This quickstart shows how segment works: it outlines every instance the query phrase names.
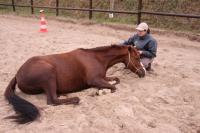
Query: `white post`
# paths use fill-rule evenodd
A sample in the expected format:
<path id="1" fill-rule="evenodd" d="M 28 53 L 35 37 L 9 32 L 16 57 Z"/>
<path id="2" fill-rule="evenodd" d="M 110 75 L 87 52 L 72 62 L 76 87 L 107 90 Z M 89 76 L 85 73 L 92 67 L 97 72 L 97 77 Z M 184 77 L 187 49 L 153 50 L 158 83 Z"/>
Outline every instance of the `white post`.
<path id="1" fill-rule="evenodd" d="M 114 4 L 115 0 L 110 0 L 110 10 L 114 10 Z M 109 18 L 113 18 L 114 16 L 114 14 L 113 13 L 109 13 Z"/>

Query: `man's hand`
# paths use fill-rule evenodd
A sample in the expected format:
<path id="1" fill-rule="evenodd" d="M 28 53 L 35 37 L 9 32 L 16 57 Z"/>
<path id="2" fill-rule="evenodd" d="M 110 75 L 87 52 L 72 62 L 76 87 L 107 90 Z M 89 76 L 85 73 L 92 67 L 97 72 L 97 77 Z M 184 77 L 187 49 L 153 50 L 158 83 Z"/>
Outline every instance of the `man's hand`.
<path id="1" fill-rule="evenodd" d="M 141 55 L 143 51 L 140 50 L 139 52 L 140 54 Z"/>

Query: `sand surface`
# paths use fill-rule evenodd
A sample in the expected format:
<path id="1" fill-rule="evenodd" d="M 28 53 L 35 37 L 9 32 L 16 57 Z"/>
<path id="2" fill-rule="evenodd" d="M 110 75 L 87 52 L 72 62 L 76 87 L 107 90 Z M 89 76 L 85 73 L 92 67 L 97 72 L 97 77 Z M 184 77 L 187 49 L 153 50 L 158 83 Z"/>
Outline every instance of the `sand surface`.
<path id="1" fill-rule="evenodd" d="M 152 34 L 158 40 L 158 56 L 155 60 L 153 66 L 154 72 L 148 73 L 145 78 L 140 79 L 133 73 L 128 70 L 124 70 L 122 64 L 115 65 L 107 73 L 108 76 L 116 76 L 120 78 L 121 82 L 117 87 L 116 93 L 109 93 L 109 91 L 99 96 L 93 96 L 97 91 L 93 88 L 80 92 L 68 94 L 69 97 L 73 96 L 77 96 L 81 98 L 80 106 L 69 105 L 51 106 L 46 104 L 46 97 L 44 94 L 38 95 L 28 95 L 21 92 L 17 88 L 17 95 L 26 99 L 38 107 L 41 113 L 41 117 L 37 120 L 27 125 L 18 125 L 10 121 L 2 118 L 14 114 L 12 109 L 5 100 L 3 95 L 4 91 L 12 77 L 13 77 L 20 66 L 30 57 L 38 55 L 43 55 L 66 52 L 78 48 L 88 48 L 107 45 L 127 39 L 133 32 L 114 29 L 96 24 L 90 25 L 84 25 L 77 23 L 69 23 L 53 20 L 48 20 L 48 28 L 49 32 L 43 34 L 38 32 L 39 28 L 39 20 L 36 18 L 30 18 L 8 15 L 0 15 L 0 133 L 56 133 L 124 133 L 200 133 L 200 42 L 189 40 L 183 37 L 178 37 L 171 35 L 166 35 Z"/>

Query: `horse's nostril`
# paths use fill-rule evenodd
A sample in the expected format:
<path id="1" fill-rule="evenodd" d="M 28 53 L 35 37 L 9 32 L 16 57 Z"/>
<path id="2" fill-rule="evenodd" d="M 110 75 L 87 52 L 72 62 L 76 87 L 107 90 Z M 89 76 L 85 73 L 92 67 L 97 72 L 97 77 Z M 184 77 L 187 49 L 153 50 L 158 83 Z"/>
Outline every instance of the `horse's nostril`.
<path id="1" fill-rule="evenodd" d="M 141 70 L 140 70 L 138 74 L 140 78 L 141 78 L 145 77 L 146 73 L 147 72 L 143 69 Z"/>

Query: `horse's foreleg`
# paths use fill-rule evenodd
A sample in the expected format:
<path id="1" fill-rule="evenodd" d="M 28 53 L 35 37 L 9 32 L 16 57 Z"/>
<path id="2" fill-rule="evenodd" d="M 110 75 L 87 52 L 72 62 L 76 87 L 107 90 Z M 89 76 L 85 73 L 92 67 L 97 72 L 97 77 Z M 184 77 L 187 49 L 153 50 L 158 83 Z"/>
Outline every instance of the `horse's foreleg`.
<path id="1" fill-rule="evenodd" d="M 46 86 L 45 90 L 47 97 L 47 104 L 59 105 L 62 104 L 78 104 L 80 100 L 78 97 L 75 97 L 63 99 L 59 99 L 56 92 L 57 87 L 55 81 L 56 80 L 53 80 L 49 82 L 47 88 Z"/>
<path id="2" fill-rule="evenodd" d="M 109 83 L 104 79 L 95 79 L 93 83 L 93 87 L 94 86 L 101 89 L 104 88 L 106 88 L 111 89 L 111 93 L 115 92 L 116 91 L 116 87 L 113 85 L 112 85 Z"/>
<path id="3" fill-rule="evenodd" d="M 116 77 L 105 77 L 105 80 L 108 81 L 115 81 L 115 83 L 111 85 L 116 85 L 120 83 L 120 79 Z"/>

